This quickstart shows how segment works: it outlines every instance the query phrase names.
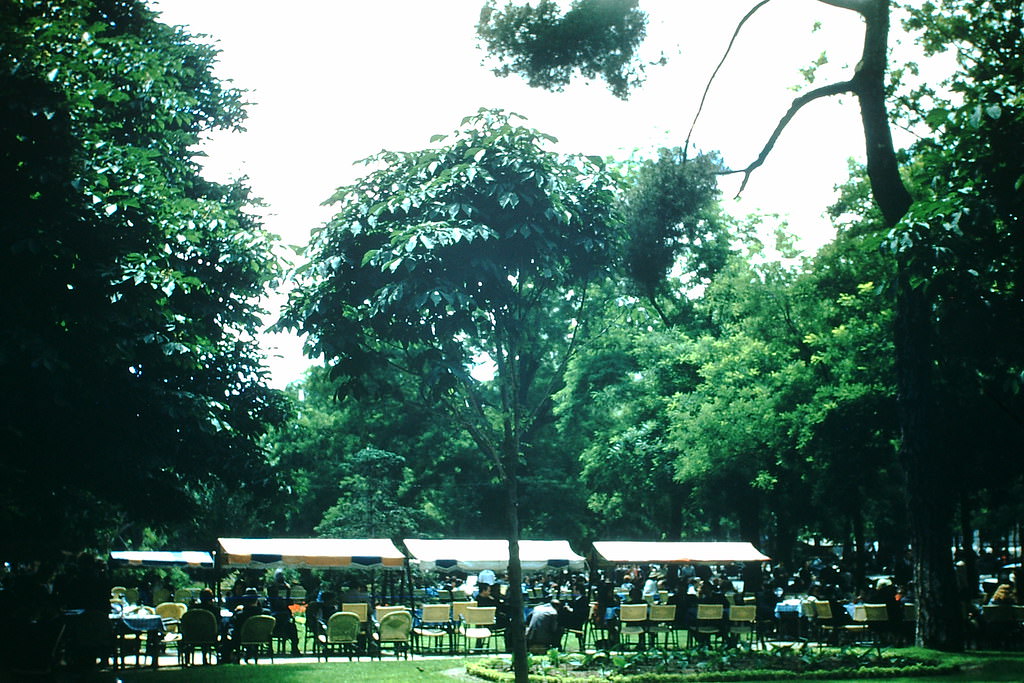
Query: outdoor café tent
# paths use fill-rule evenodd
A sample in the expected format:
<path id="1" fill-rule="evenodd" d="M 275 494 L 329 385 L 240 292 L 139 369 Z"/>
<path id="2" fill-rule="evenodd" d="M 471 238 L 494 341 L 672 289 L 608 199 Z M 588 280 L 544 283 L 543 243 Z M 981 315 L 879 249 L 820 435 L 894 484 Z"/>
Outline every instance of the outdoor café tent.
<path id="1" fill-rule="evenodd" d="M 214 559 L 210 553 L 198 551 L 111 551 L 110 556 L 113 564 L 120 565 L 151 567 L 181 566 L 214 567 Z"/>
<path id="2" fill-rule="evenodd" d="M 418 561 L 421 569 L 434 569 L 443 571 L 460 570 L 472 573 L 488 569 L 496 571 L 506 571 L 509 562 L 508 541 L 492 539 L 479 540 L 463 539 L 404 539 L 404 543 L 412 558 Z M 524 571 L 537 571 L 550 568 L 566 568 L 578 571 L 584 568 L 585 558 L 573 552 L 566 540 L 540 541 L 520 540 L 519 545 L 521 566 Z"/>
<path id="3" fill-rule="evenodd" d="M 288 539 L 284 538 L 266 539 L 219 538 L 219 562 L 222 567 L 239 567 L 262 568 L 281 566 L 304 568 L 402 568 L 406 558 L 389 539 L 326 539 L 320 538 Z"/>
<path id="4" fill-rule="evenodd" d="M 697 563 L 724 564 L 739 562 L 767 562 L 770 558 L 758 551 L 752 544 L 745 542 L 594 542 L 593 545 L 598 554 L 609 563 L 656 564 Z"/>

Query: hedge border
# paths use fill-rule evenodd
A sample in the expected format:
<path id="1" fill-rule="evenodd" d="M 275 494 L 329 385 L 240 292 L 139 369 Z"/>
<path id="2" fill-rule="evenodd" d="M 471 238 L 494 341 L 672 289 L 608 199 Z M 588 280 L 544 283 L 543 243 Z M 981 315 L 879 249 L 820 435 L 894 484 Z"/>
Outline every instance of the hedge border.
<path id="1" fill-rule="evenodd" d="M 721 683 L 737 681 L 775 681 L 811 679 L 820 680 L 864 679 L 880 679 L 902 677 L 937 676 L 951 675 L 959 671 L 959 667 L 950 665 L 915 664 L 907 667 L 863 667 L 816 671 L 795 672 L 780 670 L 746 670 L 730 672 L 676 673 L 613 674 L 607 677 L 565 677 L 553 674 L 530 674 L 530 680 L 542 683 L 606 683 L 610 681 L 620 683 Z M 475 663 L 466 663 L 466 670 L 468 674 L 493 683 L 504 683 L 515 680 L 513 672 L 501 671 Z"/>

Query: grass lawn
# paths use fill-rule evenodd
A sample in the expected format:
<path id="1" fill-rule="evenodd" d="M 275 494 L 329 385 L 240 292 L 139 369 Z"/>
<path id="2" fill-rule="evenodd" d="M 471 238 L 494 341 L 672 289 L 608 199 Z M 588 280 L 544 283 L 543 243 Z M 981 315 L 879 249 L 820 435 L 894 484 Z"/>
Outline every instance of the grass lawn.
<path id="1" fill-rule="evenodd" d="M 90 683 L 112 683 L 119 681 L 126 683 L 196 683 L 261 682 L 288 683 L 294 681 L 312 682 L 317 681 L 403 683 L 414 681 L 418 683 L 456 683 L 463 680 L 443 673 L 453 669 L 464 672 L 463 659 L 428 659 L 407 661 L 340 662 L 322 663 L 285 663 L 250 665 L 197 666 L 184 670 L 177 668 L 165 668 L 156 670 L 136 669 L 131 668 L 115 672 L 105 672 L 89 678 Z"/>
<path id="2" fill-rule="evenodd" d="M 162 683 L 254 681 L 288 682 L 293 681 L 320 681 L 402 683 L 463 682 L 470 679 L 451 672 L 464 672 L 463 659 L 417 659 L 410 661 L 339 662 L 325 663 L 280 663 L 272 664 L 193 667 L 186 670 L 167 668 L 157 670 L 131 669 L 97 674 L 87 679 L 91 683 Z M 976 652 L 960 655 L 945 655 L 932 652 L 909 649 L 902 652 L 958 664 L 964 669 L 956 675 L 941 677 L 915 677 L 880 679 L 893 683 L 947 683 L 966 681 L 982 682 L 995 681 L 1024 681 L 1024 653 Z M 813 679 L 799 679 L 804 683 L 814 683 Z"/>

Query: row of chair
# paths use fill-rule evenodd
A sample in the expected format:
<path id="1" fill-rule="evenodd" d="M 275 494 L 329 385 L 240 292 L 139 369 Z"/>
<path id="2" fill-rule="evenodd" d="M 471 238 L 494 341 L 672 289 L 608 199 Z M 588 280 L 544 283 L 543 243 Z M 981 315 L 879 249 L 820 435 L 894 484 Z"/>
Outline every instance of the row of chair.
<path id="1" fill-rule="evenodd" d="M 322 657 L 327 661 L 332 654 L 347 654 L 350 659 L 363 653 L 380 656 L 385 648 L 391 647 L 396 657 L 403 656 L 408 659 L 411 647 L 413 614 L 403 607 L 377 608 L 378 622 L 376 628 L 370 629 L 366 627 L 368 621 L 361 619 L 359 613 L 348 611 L 339 611 L 329 617 L 325 632 L 317 635 L 313 645 L 318 658 Z"/>

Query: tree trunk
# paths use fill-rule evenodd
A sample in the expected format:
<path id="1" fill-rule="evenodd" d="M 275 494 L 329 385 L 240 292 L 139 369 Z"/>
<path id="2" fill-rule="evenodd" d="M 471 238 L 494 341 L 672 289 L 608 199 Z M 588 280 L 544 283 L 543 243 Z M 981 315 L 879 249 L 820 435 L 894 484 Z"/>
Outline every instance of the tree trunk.
<path id="1" fill-rule="evenodd" d="M 506 641 L 513 655 L 513 667 L 516 683 L 528 683 L 528 665 L 526 647 L 522 587 L 522 573 L 519 549 L 518 484 L 515 465 L 516 458 L 512 458 L 505 482 L 507 499 L 509 557 L 508 574 L 509 587 L 507 595 L 507 607 L 510 613 L 510 621 L 505 633 Z"/>
<path id="2" fill-rule="evenodd" d="M 895 338 L 899 420 L 901 427 L 900 458 L 906 473 L 908 513 L 914 560 L 914 578 L 919 608 L 916 641 L 918 646 L 945 651 L 962 651 L 964 642 L 964 625 L 959 603 L 951 551 L 954 493 L 949 473 L 950 467 L 934 444 L 934 410 L 932 404 L 932 355 L 930 307 L 923 287 L 912 287 L 907 256 L 900 256 L 897 278 L 897 308 Z"/>
<path id="3" fill-rule="evenodd" d="M 864 516 L 862 510 L 859 508 L 852 513 L 852 526 L 854 547 L 853 560 L 853 579 L 855 590 L 858 590 L 865 585 L 866 577 L 865 549 L 866 545 L 866 537 L 864 523 Z"/>

